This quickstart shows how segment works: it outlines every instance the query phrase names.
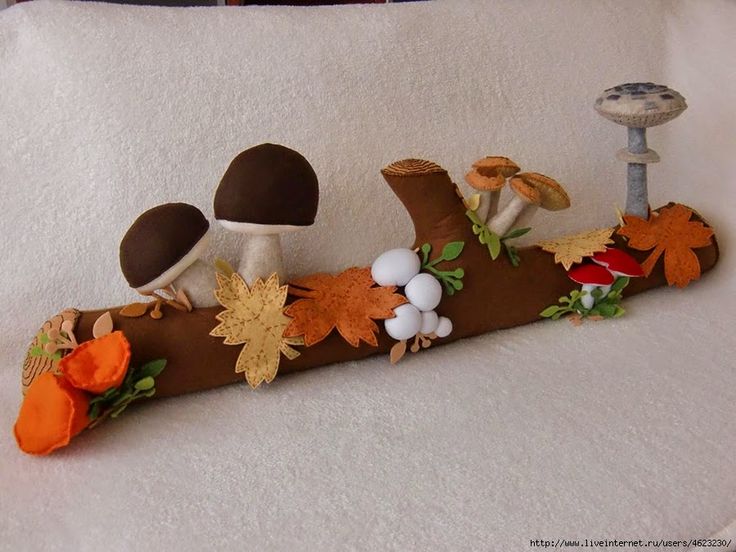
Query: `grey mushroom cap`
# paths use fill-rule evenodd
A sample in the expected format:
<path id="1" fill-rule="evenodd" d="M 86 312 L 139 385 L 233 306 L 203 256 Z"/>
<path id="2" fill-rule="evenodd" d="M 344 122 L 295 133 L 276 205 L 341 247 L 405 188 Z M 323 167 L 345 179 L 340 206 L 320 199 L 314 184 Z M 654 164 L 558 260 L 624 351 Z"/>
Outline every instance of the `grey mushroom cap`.
<path id="1" fill-rule="evenodd" d="M 646 83 L 627 83 L 604 90 L 595 101 L 595 109 L 602 116 L 618 124 L 631 128 L 646 128 L 663 124 L 677 117 L 688 107 L 684 97 L 676 91 L 666 86 L 648 82 Z"/>

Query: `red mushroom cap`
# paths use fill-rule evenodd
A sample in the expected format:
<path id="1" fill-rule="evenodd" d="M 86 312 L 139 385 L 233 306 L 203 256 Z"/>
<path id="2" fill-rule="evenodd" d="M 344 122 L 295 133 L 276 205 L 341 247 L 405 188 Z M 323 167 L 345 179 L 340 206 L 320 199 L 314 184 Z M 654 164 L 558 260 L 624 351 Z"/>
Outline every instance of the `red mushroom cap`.
<path id="1" fill-rule="evenodd" d="M 613 275 L 605 268 L 596 264 L 583 264 L 571 269 L 568 273 L 569 278 L 579 284 L 586 285 L 590 285 L 603 286 L 612 284 L 615 281 Z"/>
<path id="2" fill-rule="evenodd" d="M 605 252 L 600 252 L 595 254 L 592 259 L 596 263 L 605 267 L 612 272 L 618 273 L 628 277 L 642 277 L 644 274 L 640 264 L 629 254 L 622 250 L 614 248 L 607 248 Z"/>

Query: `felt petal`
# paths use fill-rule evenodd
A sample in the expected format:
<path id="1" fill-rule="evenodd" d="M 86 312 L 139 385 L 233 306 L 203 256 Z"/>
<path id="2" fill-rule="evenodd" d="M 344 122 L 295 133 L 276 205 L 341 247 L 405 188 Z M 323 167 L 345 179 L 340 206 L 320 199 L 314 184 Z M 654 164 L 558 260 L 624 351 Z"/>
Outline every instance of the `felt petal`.
<path id="1" fill-rule="evenodd" d="M 60 372 L 65 375 L 69 382 L 76 387 L 96 394 L 103 393 L 113 387 L 118 387 L 122 382 L 127 372 L 130 360 L 130 344 L 121 331 L 116 331 L 102 337 L 81 344 L 59 362 Z"/>
<path id="2" fill-rule="evenodd" d="M 20 410 L 14 429 L 15 438 L 20 449 L 29 454 L 46 455 L 56 449 L 67 445 L 73 437 L 83 430 L 90 422 L 87 413 L 89 406 L 89 396 L 81 390 L 75 388 L 62 376 L 58 376 L 51 373 L 44 373 L 35 380 L 29 388 Z"/>

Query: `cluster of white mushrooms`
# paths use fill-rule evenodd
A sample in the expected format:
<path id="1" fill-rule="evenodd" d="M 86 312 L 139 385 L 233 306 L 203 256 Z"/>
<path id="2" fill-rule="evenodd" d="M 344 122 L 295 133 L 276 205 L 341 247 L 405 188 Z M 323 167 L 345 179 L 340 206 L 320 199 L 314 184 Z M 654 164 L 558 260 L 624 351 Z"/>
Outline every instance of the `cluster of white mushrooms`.
<path id="1" fill-rule="evenodd" d="M 486 223 L 491 231 L 500 236 L 504 236 L 523 214 L 530 218 L 538 208 L 553 211 L 565 209 L 570 206 L 569 197 L 560 184 L 545 175 L 531 172 L 521 173 L 518 165 L 507 157 L 489 156 L 476 161 L 472 166 L 472 170 L 465 176 L 466 182 L 479 193 L 479 202 L 476 213 L 481 222 Z M 498 211 L 501 192 L 507 182 L 514 195 L 503 209 Z"/>
<path id="2" fill-rule="evenodd" d="M 395 318 L 385 320 L 384 324 L 387 334 L 398 341 L 407 340 L 419 335 L 429 336 L 433 334 L 440 338 L 448 336 L 452 331 L 452 323 L 448 318 L 438 315 L 435 311 L 442 298 L 442 286 L 435 277 L 430 274 L 421 272 L 421 261 L 416 252 L 409 249 L 399 248 L 384 252 L 372 263 L 371 274 L 373 279 L 379 286 L 396 286 L 404 288 L 404 294 L 409 302 L 394 309 Z"/>

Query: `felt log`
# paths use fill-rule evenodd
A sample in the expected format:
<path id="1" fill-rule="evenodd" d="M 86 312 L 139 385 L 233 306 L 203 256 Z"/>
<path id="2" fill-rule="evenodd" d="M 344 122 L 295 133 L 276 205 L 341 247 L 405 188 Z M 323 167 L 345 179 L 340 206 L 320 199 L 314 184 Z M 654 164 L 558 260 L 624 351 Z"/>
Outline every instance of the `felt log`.
<path id="1" fill-rule="evenodd" d="M 520 263 L 515 267 L 504 254 L 492 261 L 486 246 L 481 244 L 472 229 L 461 194 L 444 169 L 428 161 L 407 160 L 392 164 L 382 170 L 383 176 L 412 219 L 415 231 L 414 247 L 429 243 L 434 251 L 441 251 L 446 243 L 461 241 L 466 243 L 462 253 L 452 264 L 464 270 L 463 289 L 451 296 L 444 295 L 436 312 L 453 320 L 454 328 L 450 336 L 434 341 L 440 344 L 488 332 L 541 320 L 540 312 L 580 286 L 570 280 L 565 269 L 554 261 L 554 256 L 536 246 L 521 248 L 518 252 Z M 147 316 L 129 318 L 119 315 L 120 308 L 82 312 L 76 323 L 75 334 L 80 342 L 93 338 L 93 325 L 100 315 L 109 310 L 116 330 L 122 330 L 132 345 L 132 365 L 159 358 L 167 359 L 167 369 L 156 379 L 157 397 L 167 397 L 243 381 L 243 376 L 234 370 L 241 347 L 225 345 L 222 338 L 209 335 L 217 323 L 215 317 L 223 308 L 219 307 L 193 309 L 190 313 L 169 309 L 162 320 L 154 320 Z M 386 354 L 396 342 L 380 326 L 377 348 L 361 342 L 359 347 L 350 346 L 335 330 L 322 341 L 310 347 L 297 347 L 301 354 L 293 360 L 281 357 L 279 373 L 284 374 L 337 362 L 357 360 L 376 354 Z M 634 279 L 625 290 L 625 297 L 667 284 L 661 260 L 648 277 Z M 718 246 L 714 238 L 709 245 L 695 250 L 702 273 L 710 270 L 718 261 Z M 622 237 L 614 234 L 615 247 L 625 250 L 641 263 L 649 252 L 630 249 Z M 297 299 L 289 296 L 287 304 Z"/>

